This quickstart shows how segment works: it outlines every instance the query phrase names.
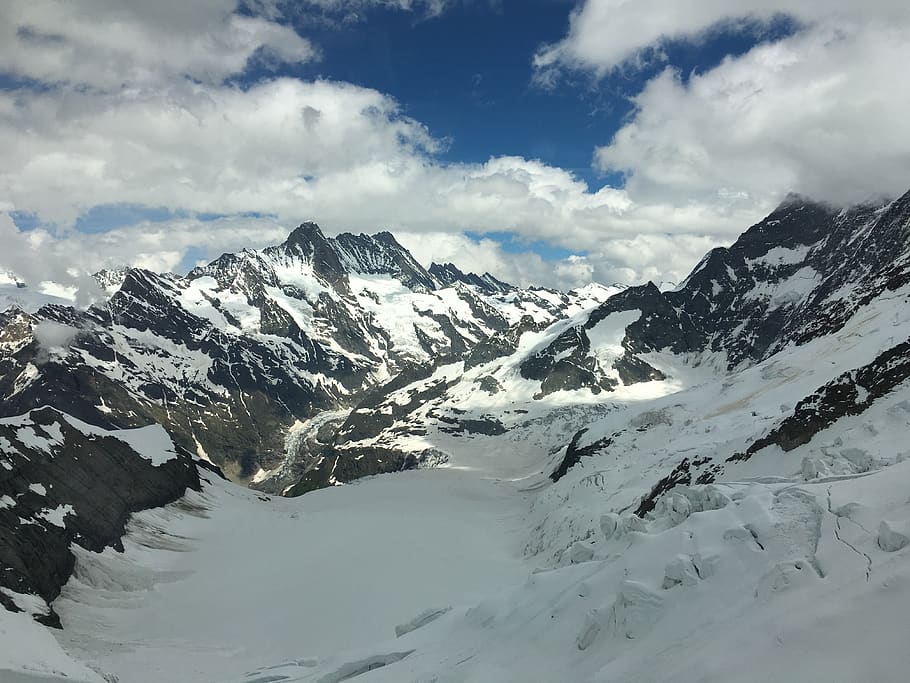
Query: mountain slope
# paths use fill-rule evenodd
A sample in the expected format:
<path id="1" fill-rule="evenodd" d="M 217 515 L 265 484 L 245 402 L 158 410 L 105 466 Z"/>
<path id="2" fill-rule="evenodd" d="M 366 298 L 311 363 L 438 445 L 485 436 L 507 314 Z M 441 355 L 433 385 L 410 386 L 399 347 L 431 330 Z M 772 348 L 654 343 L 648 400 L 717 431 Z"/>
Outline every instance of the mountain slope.
<path id="1" fill-rule="evenodd" d="M 136 430 L 112 431 L 97 428 L 47 407 L 15 418 L 0 418 L 0 595 L 0 605 L 13 611 L 28 611 L 45 624 L 59 626 L 59 618 L 50 606 L 72 571 L 76 560 L 71 545 L 98 553 L 106 547 L 119 547 L 130 513 L 174 502 L 190 489 L 200 489 L 198 473 L 190 454 L 175 446 L 160 426 L 155 425 Z"/>

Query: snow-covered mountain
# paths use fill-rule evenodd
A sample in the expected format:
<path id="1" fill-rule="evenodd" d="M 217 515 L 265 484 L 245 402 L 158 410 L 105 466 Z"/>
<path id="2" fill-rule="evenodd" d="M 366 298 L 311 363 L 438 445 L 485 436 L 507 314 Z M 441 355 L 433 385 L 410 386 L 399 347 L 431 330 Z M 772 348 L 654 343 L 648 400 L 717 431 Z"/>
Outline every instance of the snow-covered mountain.
<path id="1" fill-rule="evenodd" d="M 27 614 L 0 612 L 0 629 L 18 645 L 0 666 L 31 683 L 29 671 L 71 680 L 304 681 L 773 681 L 906 680 L 910 587 L 910 449 L 910 193 L 891 203 L 835 209 L 794 195 L 728 248 L 714 249 L 678 287 L 591 288 L 566 294 L 518 288 L 448 266 L 422 267 L 389 235 L 325 237 L 312 223 L 299 227 L 282 246 L 225 256 L 183 278 L 131 270 L 104 280 L 114 293 L 106 307 L 80 311 L 58 306 L 4 312 L 0 333 L 4 418 L 0 423 L 0 531 L 18 554 L 0 554 L 2 604 Z M 114 517 L 84 505 L 91 494 L 67 483 L 110 469 L 111 496 L 136 478 L 142 485 Z M 259 490 L 246 490 L 192 466 L 191 450 L 206 456 Z M 63 623 L 56 643 L 28 620 L 27 613 Z M 58 559 L 54 567 L 29 550 L 24 528 Z M 124 512 L 171 503 L 133 515 L 121 542 Z M 385 478 L 363 475 L 420 467 Z M 124 553 L 98 549 L 122 542 Z"/>
<path id="2" fill-rule="evenodd" d="M 0 362 L 0 415 L 21 415 L 34 408 L 50 404 L 79 419 L 110 429 L 162 424 L 179 445 L 216 463 L 232 478 L 244 481 L 283 462 L 289 427 L 323 412 L 350 407 L 367 391 L 393 377 L 465 355 L 492 335 L 518 329 L 540 329 L 560 318 L 605 299 L 617 290 L 594 285 L 566 294 L 543 289 L 521 290 L 488 276 L 465 275 L 452 265 L 424 268 L 388 233 L 327 238 L 310 222 L 294 230 L 283 245 L 226 255 L 184 277 L 135 269 L 99 273 L 99 282 L 113 294 L 106 304 L 83 311 L 51 304 L 32 311 L 14 305 L 0 315 L 0 334 L 5 352 Z M 363 474 L 400 469 L 404 462 L 362 463 Z"/>
<path id="3" fill-rule="evenodd" d="M 899 325 L 905 296 L 899 294 L 910 282 L 910 194 L 885 206 L 861 206 L 842 211 L 793 196 L 729 247 L 711 251 L 676 290 L 663 292 L 651 283 L 623 290 L 603 303 L 576 313 L 540 331 L 529 330 L 514 340 L 512 353 L 483 358 L 483 344 L 465 359 L 441 364 L 410 385 L 397 381 L 386 386 L 380 398 L 364 401 L 346 420 L 334 438 L 334 452 L 359 455 L 372 449 L 415 454 L 432 447 L 444 458 L 452 438 L 474 433 L 514 438 L 518 429 L 538 430 L 537 418 L 554 424 L 553 402 L 565 405 L 561 410 L 573 432 L 563 435 L 554 448 L 573 442 L 565 457 L 571 462 L 584 439 L 575 432 L 593 428 L 591 416 L 629 398 L 684 390 L 692 373 L 723 384 L 739 372 L 824 339 L 834 346 L 823 373 L 803 372 L 803 377 L 815 377 L 802 395 L 780 402 L 781 424 L 756 425 L 742 442 L 732 439 L 726 449 L 694 459 L 668 481 L 708 483 L 723 472 L 727 458 L 745 459 L 765 445 L 803 443 L 845 414 L 857 413 L 907 379 L 906 340 Z M 844 328 L 864 315 L 891 316 L 886 339 L 862 345 L 863 354 L 847 353 Z"/>

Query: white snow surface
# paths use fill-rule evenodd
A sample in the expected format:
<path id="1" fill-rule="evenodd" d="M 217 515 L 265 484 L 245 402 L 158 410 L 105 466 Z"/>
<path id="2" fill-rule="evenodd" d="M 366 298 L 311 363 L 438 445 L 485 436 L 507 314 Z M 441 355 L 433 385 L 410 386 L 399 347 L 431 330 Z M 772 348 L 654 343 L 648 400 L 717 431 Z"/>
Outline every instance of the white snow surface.
<path id="1" fill-rule="evenodd" d="M 626 327 L 641 318 L 641 310 L 635 310 L 612 313 L 592 328 L 586 331 L 591 345 L 591 351 L 603 367 L 610 367 L 615 360 L 624 354 L 624 350 L 621 344 L 625 334 Z"/>
<path id="2" fill-rule="evenodd" d="M 173 442 L 165 429 L 157 424 L 137 428 L 118 430 L 107 430 L 91 425 L 66 414 L 65 419 L 74 427 L 86 434 L 115 438 L 125 443 L 140 456 L 149 461 L 156 467 L 178 457 Z"/>
<path id="3" fill-rule="evenodd" d="M 4 683 L 104 683 L 104 679 L 96 672 L 66 654 L 49 630 L 34 621 L 28 612 L 12 613 L 0 608 L 0 680 Z"/>
<path id="4" fill-rule="evenodd" d="M 730 469 L 718 483 L 674 488 L 645 520 L 629 515 L 630 506 L 679 453 L 731 449 L 761 421 L 774 422 L 782 407 L 839 372 L 841 363 L 865 362 L 882 331 L 860 321 L 844 334 L 866 340 L 833 367 L 822 343 L 788 352 L 717 383 L 712 364 L 673 368 L 678 383 L 663 395 L 620 398 L 604 404 L 550 406 L 551 415 L 523 415 L 510 434 L 439 442 L 451 453 L 450 467 L 383 476 L 289 500 L 262 500 L 254 493 L 216 481 L 178 504 L 135 516 L 124 555 L 79 553 L 78 572 L 55 605 L 65 622 L 60 641 L 73 657 L 123 681 L 316 681 L 479 683 L 503 681 L 904 681 L 910 662 L 906 644 L 910 631 L 910 549 L 900 537 L 910 533 L 910 452 L 904 438 L 910 423 L 910 387 L 903 386 L 862 415 L 846 418 L 789 454 L 773 447 Z M 598 425 L 586 441 L 625 425 L 634 435 L 621 451 L 583 460 L 555 485 L 546 478 L 555 460 L 547 445 L 565 440 L 572 413 Z"/>
<path id="5" fill-rule="evenodd" d="M 99 555 L 79 550 L 77 572 L 55 604 L 65 625 L 60 641 L 76 656 L 123 681 L 242 681 L 247 671 L 301 658 L 321 659 L 334 652 L 364 648 L 395 637 L 395 628 L 432 605 L 458 605 L 465 609 L 487 595 L 521 581 L 528 572 L 520 554 L 518 527 L 521 498 L 507 484 L 452 470 L 419 470 L 392 477 L 379 477 L 293 499 L 272 499 L 215 479 L 200 493 L 167 508 L 143 512 L 133 517 L 124 555 L 109 550 Z"/>

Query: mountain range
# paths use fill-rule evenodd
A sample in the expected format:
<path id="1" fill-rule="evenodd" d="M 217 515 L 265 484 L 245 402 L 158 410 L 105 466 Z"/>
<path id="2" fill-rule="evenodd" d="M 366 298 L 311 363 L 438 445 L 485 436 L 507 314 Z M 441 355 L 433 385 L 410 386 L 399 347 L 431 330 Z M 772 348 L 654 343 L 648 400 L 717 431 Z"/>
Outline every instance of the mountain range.
<path id="1" fill-rule="evenodd" d="M 354 532 L 342 520 L 354 510 L 359 524 L 379 512 L 385 490 L 404 501 L 413 494 L 382 473 L 434 494 L 411 514 L 426 517 L 420 543 L 445 543 L 448 520 L 498 497 L 511 502 L 483 518 L 519 547 L 522 580 L 491 578 L 470 600 L 427 589 L 425 610 L 396 629 L 400 647 L 304 659 L 292 643 L 213 676 L 234 655 L 200 655 L 196 680 L 488 680 L 832 680 L 860 680 L 887 650 L 897 658 L 878 680 L 896 680 L 902 656 L 888 649 L 908 633 L 895 606 L 910 593 L 907 433 L 910 420 L 910 197 L 841 208 L 793 195 L 730 246 L 711 250 L 677 287 L 591 285 L 567 292 L 515 286 L 447 264 L 424 267 L 388 233 L 326 237 L 315 223 L 303 223 L 280 245 L 225 255 L 182 276 L 133 268 L 96 274 L 109 298 L 84 310 L 56 303 L 35 306 L 25 287 L 6 288 L 0 320 L 0 606 L 64 631 L 59 641 L 86 662 L 97 675 L 140 681 L 131 652 L 162 653 L 165 645 L 110 650 L 78 634 L 104 639 L 108 601 L 164 580 L 159 555 L 212 532 L 200 518 L 226 516 L 255 536 L 272 526 L 293 535 L 295 516 L 343 500 L 319 525 L 308 521 L 306 547 Z M 340 548 L 325 557 L 325 583 L 341 601 L 351 578 Z M 227 554 L 192 571 L 235 593 L 240 578 L 218 578 Z M 858 642 L 849 625 L 888 624 L 881 643 Z M 268 589 L 286 597 L 298 576 L 276 573 Z M 293 565 L 284 534 L 261 549 Z M 466 547 L 477 540 L 472 529 L 459 529 Z M 394 534 L 394 520 L 376 528 L 375 535 Z M 812 655 L 827 652 L 825 667 L 812 666 Z M 764 635 L 768 623 L 783 624 L 773 637 Z M 327 639 L 331 654 L 346 649 Z"/>

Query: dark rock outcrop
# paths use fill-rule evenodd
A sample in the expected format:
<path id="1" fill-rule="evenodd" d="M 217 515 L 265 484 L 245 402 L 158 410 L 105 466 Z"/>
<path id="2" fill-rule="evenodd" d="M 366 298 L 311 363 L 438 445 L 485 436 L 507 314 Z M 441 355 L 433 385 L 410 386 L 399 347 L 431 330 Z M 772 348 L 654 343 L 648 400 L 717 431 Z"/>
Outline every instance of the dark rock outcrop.
<path id="1" fill-rule="evenodd" d="M 566 448 L 564 456 L 555 470 L 549 476 L 554 483 L 558 481 L 567 474 L 570 469 L 579 463 L 582 457 L 591 456 L 606 449 L 611 445 L 618 434 L 614 434 L 612 438 L 605 438 L 596 441 L 583 447 L 579 446 L 580 439 L 587 433 L 588 429 L 581 429 L 573 437 L 571 442 Z"/>
<path id="2" fill-rule="evenodd" d="M 768 446 L 776 445 L 787 452 L 811 441 L 814 436 L 844 416 L 863 414 L 875 400 L 883 397 L 910 379 L 910 341 L 904 341 L 879 355 L 873 362 L 851 371 L 844 373 L 798 402 L 791 414 L 769 433 L 753 442 L 745 452 L 730 456 L 729 461 L 746 460 Z"/>
<path id="3" fill-rule="evenodd" d="M 43 407 L 24 416 L 0 421 L 0 578 L 0 586 L 17 593 L 37 595 L 50 605 L 72 572 L 76 560 L 69 547 L 73 543 L 97 553 L 109 546 L 122 551 L 121 539 L 130 514 L 144 509 L 165 505 L 178 499 L 190 488 L 199 490 L 199 475 L 191 455 L 177 445 L 163 457 L 170 458 L 156 465 L 113 432 L 84 426 L 53 409 Z M 48 625 L 59 626 L 59 619 L 50 607 L 40 620 Z M 13 603 L 0 592 L 0 602 L 8 609 L 15 609 Z"/>

